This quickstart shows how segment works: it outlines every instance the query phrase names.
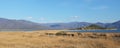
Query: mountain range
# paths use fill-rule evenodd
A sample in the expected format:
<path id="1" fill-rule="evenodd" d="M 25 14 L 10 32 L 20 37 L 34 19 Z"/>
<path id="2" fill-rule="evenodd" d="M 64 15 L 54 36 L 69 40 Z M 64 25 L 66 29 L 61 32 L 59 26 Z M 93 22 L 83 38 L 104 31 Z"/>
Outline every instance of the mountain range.
<path id="1" fill-rule="evenodd" d="M 73 29 L 83 27 L 88 26 L 92 24 L 94 24 L 104 27 L 109 28 L 113 27 L 111 28 L 115 28 L 120 29 L 120 21 L 118 21 L 111 23 L 99 23 L 101 22 L 97 23 L 93 23 L 83 22 L 76 22 L 62 23 L 37 23 L 25 20 L 16 20 L 10 19 L 0 18 L 0 31 L 17 31 L 21 30 L 25 31 L 38 30 L 42 30 L 55 29 Z"/>
<path id="2" fill-rule="evenodd" d="M 10 31 L 8 30 L 12 31 L 16 30 L 15 31 L 19 30 L 17 31 L 22 30 L 36 30 L 45 29 L 45 26 L 41 26 L 39 23 L 35 23 L 30 21 L 22 20 L 14 20 L 10 19 L 0 18 L 0 31 Z"/>
<path id="3" fill-rule="evenodd" d="M 95 23 L 83 22 L 76 22 L 64 23 L 52 23 L 48 24 L 50 23 L 47 24 L 43 24 L 46 26 L 50 29 L 72 29 L 84 27 L 88 26 L 93 24 L 98 25 L 105 28 L 113 28 L 120 29 L 120 21 L 115 21 L 117 22 L 109 23 L 100 23 L 102 22 Z"/>

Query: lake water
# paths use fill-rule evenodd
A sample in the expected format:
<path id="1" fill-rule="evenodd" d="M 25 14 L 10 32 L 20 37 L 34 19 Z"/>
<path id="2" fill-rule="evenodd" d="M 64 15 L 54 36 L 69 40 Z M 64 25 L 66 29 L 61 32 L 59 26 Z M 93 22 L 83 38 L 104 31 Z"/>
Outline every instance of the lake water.
<path id="1" fill-rule="evenodd" d="M 120 30 L 67 30 L 70 32 L 99 32 L 108 33 L 112 32 L 113 33 L 120 33 Z"/>

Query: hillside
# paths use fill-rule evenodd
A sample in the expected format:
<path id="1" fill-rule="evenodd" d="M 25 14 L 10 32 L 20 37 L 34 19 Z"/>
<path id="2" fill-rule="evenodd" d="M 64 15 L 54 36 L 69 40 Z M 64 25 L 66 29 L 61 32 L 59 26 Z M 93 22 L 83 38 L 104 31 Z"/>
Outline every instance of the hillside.
<path id="1" fill-rule="evenodd" d="M 30 21 L 22 20 L 14 20 L 10 19 L 0 18 L 0 31 L 15 31 L 16 29 L 16 31 L 20 30 L 18 31 L 23 30 L 21 31 L 28 30 L 39 30 L 47 28 L 46 27 L 39 24 L 40 23 L 35 23 Z"/>
<path id="2" fill-rule="evenodd" d="M 49 30 L 47 29 L 53 30 L 58 29 L 56 30 L 69 29 L 74 29 L 84 27 L 90 28 L 86 26 L 88 26 L 92 24 L 99 25 L 95 27 L 101 26 L 99 27 L 102 28 L 100 27 L 105 28 L 113 28 L 120 29 L 120 21 L 115 22 L 111 23 L 102 23 L 98 22 L 100 23 L 96 23 L 82 22 L 76 22 L 62 23 L 37 23 L 25 20 L 16 20 L 10 19 L 0 18 L 0 31 L 15 31 L 20 30 L 18 31 L 22 30 L 21 31 L 29 30 L 27 31 L 38 30 Z"/>
<path id="3" fill-rule="evenodd" d="M 77 28 L 79 30 L 95 30 L 98 29 L 96 30 L 101 29 L 116 29 L 114 28 L 107 28 L 94 24 L 90 25 L 85 27 Z"/>
<path id="4" fill-rule="evenodd" d="M 113 27 L 119 29 L 120 29 L 120 21 L 117 21 L 106 25 L 106 27 Z"/>
<path id="5" fill-rule="evenodd" d="M 112 29 L 113 28 L 120 29 L 120 21 L 115 21 L 117 22 L 109 23 L 102 23 L 100 22 L 96 23 L 82 22 L 76 22 L 62 23 L 52 23 L 48 24 L 50 23 L 42 24 L 48 27 L 50 28 L 48 29 L 74 29 L 84 27 L 86 27 L 93 24 L 97 25 L 104 28 L 108 28 Z"/>
<path id="6" fill-rule="evenodd" d="M 92 24 L 92 25 L 86 27 L 80 28 L 82 29 L 86 29 L 84 30 L 91 29 L 107 29 L 98 25 Z"/>
<path id="7" fill-rule="evenodd" d="M 70 22 L 68 23 L 47 23 L 42 25 L 44 25 L 48 27 L 50 28 L 48 29 L 73 29 L 81 27 L 87 26 L 91 25 L 91 23 L 83 22 Z"/>

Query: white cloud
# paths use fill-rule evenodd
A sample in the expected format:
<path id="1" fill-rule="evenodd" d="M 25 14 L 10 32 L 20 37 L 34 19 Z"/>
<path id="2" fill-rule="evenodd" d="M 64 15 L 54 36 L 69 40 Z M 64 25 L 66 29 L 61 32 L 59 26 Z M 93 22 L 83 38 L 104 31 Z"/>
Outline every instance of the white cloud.
<path id="1" fill-rule="evenodd" d="M 71 16 L 70 19 L 72 21 L 76 21 L 80 19 L 80 16 Z"/>
<path id="2" fill-rule="evenodd" d="M 26 18 L 31 19 L 34 18 L 30 16 Z"/>
<path id="3" fill-rule="evenodd" d="M 44 20 L 46 19 L 42 17 L 38 20 L 44 21 L 42 20 Z"/>
<path id="4" fill-rule="evenodd" d="M 79 18 L 79 16 L 72 16 L 72 18 Z"/>

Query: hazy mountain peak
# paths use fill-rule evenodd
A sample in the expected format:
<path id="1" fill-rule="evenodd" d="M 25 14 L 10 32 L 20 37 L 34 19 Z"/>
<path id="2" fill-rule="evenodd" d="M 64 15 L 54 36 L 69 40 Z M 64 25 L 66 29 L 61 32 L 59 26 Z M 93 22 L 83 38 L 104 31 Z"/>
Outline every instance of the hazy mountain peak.
<path id="1" fill-rule="evenodd" d="M 71 29 L 83 27 L 88 26 L 92 24 L 94 24 L 104 27 L 112 27 L 120 29 L 120 21 L 119 21 L 112 23 L 103 23 L 99 22 L 95 23 L 83 22 L 76 22 L 62 23 L 50 23 L 42 24 L 29 21 L 25 20 L 15 20 L 3 18 L 0 18 L 0 30 L 35 30 L 48 29 Z"/>
<path id="2" fill-rule="evenodd" d="M 1 32 L 3 30 L 38 30 L 45 29 L 45 26 L 41 26 L 40 24 L 29 21 L 23 20 L 14 20 L 2 18 L 0 18 L 0 28 Z"/>

